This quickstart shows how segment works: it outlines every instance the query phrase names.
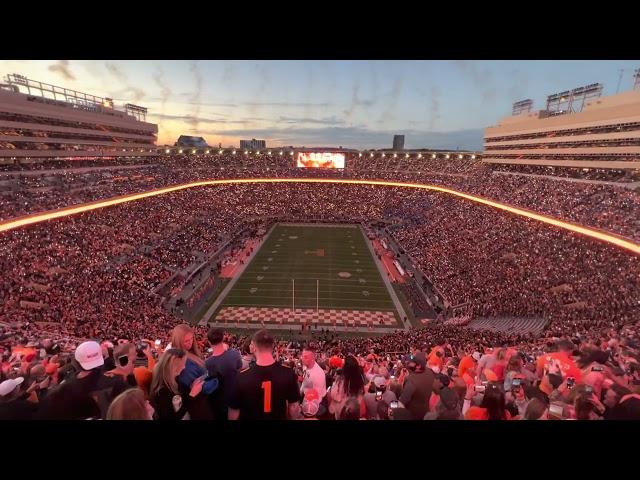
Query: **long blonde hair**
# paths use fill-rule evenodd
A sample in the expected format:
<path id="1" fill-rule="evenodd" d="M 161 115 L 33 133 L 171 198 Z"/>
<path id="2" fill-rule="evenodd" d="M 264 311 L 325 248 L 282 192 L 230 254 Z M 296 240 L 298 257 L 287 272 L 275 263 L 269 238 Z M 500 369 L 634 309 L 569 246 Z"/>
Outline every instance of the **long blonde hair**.
<path id="1" fill-rule="evenodd" d="M 204 362 L 195 337 L 195 332 L 193 328 L 186 324 L 180 324 L 173 328 L 171 339 L 171 347 L 184 350 L 189 358 L 203 367 Z M 184 337 L 190 333 L 193 335 L 193 340 L 191 349 L 187 350 L 184 345 Z"/>
<path id="2" fill-rule="evenodd" d="M 140 388 L 131 388 L 118 395 L 112 402 L 108 409 L 106 417 L 107 420 L 150 420 L 148 414 L 146 406 L 146 401 L 144 393 Z"/>
<path id="3" fill-rule="evenodd" d="M 165 387 L 175 394 L 179 393 L 176 377 L 174 374 L 173 369 L 175 362 L 184 358 L 186 354 L 184 350 L 176 348 L 172 348 L 165 351 L 160 358 L 154 369 L 150 389 L 150 397 L 155 398 L 162 387 Z"/>

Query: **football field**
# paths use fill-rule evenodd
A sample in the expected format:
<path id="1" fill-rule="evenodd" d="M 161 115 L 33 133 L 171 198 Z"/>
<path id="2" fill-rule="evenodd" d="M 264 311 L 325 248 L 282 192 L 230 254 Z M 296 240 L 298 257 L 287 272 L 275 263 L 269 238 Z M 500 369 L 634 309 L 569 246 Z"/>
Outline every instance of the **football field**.
<path id="1" fill-rule="evenodd" d="M 244 270 L 225 296 L 215 316 L 216 321 L 252 321 L 290 323 L 311 323 L 361 326 L 370 325 L 385 327 L 398 326 L 396 310 L 386 285 L 374 260 L 367 240 L 358 226 L 348 225 L 307 225 L 279 224 L 274 227 Z"/>

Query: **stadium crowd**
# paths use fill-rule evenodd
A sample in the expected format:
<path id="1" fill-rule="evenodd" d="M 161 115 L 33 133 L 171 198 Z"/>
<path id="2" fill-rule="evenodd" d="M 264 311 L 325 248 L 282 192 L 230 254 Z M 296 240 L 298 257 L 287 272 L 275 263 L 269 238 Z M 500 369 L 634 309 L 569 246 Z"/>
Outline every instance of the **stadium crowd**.
<path id="1" fill-rule="evenodd" d="M 251 336 L 226 334 L 222 329 L 195 329 L 183 324 L 165 330 L 154 342 L 148 338 L 103 336 L 88 340 L 74 339 L 54 340 L 43 332 L 34 336 L 18 327 L 1 329 L 0 419 L 215 420 L 507 420 L 640 420 L 640 324 L 636 323 L 619 328 L 601 329 L 569 328 L 562 337 L 549 336 L 533 341 L 525 336 L 478 333 L 465 328 L 440 324 L 378 337 L 337 338 L 327 332 L 311 339 L 275 340 L 269 331 L 261 330 Z"/>
<path id="2" fill-rule="evenodd" d="M 260 184 L 211 187 L 172 193 L 5 232 L 0 243 L 0 266 L 4 274 L 0 280 L 0 321 L 57 322 L 81 336 L 98 335 L 97 329 L 119 335 L 133 332 L 149 318 L 158 318 L 162 329 L 170 320 L 159 306 L 162 300 L 154 290 L 176 272 L 188 276 L 184 268 L 201 262 L 249 220 L 265 228 L 275 221 L 367 222 L 385 219 L 389 231 L 451 305 L 468 304 L 473 317 L 536 317 L 544 319 L 551 330 L 561 331 L 568 322 L 616 326 L 637 318 L 639 306 L 639 258 L 619 249 L 529 220 L 438 193 L 371 186 L 323 184 Z"/>
<path id="3" fill-rule="evenodd" d="M 528 175 L 507 175 L 496 173 L 478 159 L 385 158 L 359 157 L 352 153 L 347 160 L 347 168 L 340 170 L 301 169 L 293 167 L 293 158 L 288 155 L 271 154 L 247 155 L 239 154 L 176 155 L 146 158 L 140 165 L 140 169 L 117 169 L 123 161 L 110 162 L 114 169 L 77 172 L 72 168 L 73 162 L 68 162 L 69 168 L 60 168 L 37 177 L 23 177 L 18 170 L 2 178 L 8 182 L 0 194 L 0 220 L 40 211 L 178 184 L 210 179 L 272 177 L 313 177 L 370 179 L 418 182 L 444 186 L 608 231 L 635 239 L 640 239 L 640 224 L 636 213 L 640 206 L 640 196 L 637 189 L 603 183 L 576 182 Z M 611 171 L 611 180 L 619 179 L 620 172 Z M 607 179 L 607 173 L 596 172 L 598 179 Z M 549 175 L 557 178 L 566 176 L 563 171 Z"/>
<path id="4" fill-rule="evenodd" d="M 0 418 L 172 418 L 394 418 L 638 418 L 638 312 L 640 307 L 639 258 L 619 249 L 519 217 L 438 193 L 387 187 L 325 184 L 252 184 L 200 188 L 154 197 L 6 232 L 0 236 L 0 319 L 3 354 Z M 178 320 L 162 308 L 158 286 L 216 249 L 249 221 L 265 230 L 274 221 L 385 222 L 390 233 L 452 304 L 465 303 L 473 316 L 541 316 L 548 323 L 542 339 L 475 331 L 452 325 L 437 325 L 377 338 L 317 338 L 312 351 L 291 343 L 275 342 L 264 332 L 253 338 L 234 337 L 176 325 Z M 320 377 L 331 392 L 325 394 Z"/>

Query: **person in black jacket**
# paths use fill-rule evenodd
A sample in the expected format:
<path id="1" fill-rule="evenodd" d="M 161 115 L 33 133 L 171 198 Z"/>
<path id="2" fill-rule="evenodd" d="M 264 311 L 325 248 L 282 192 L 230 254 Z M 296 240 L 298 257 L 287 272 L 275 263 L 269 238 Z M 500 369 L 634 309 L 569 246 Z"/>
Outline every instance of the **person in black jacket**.
<path id="1" fill-rule="evenodd" d="M 183 420 L 187 412 L 187 404 L 181 391 L 178 384 L 178 378 L 185 367 L 187 360 L 187 355 L 185 351 L 181 349 L 172 348 L 165 351 L 158 363 L 154 368 L 150 391 L 150 397 L 151 403 L 155 411 L 157 419 L 162 420 Z M 201 377 L 194 381 L 189 392 L 189 396 L 193 398 L 201 393 L 205 378 Z"/>

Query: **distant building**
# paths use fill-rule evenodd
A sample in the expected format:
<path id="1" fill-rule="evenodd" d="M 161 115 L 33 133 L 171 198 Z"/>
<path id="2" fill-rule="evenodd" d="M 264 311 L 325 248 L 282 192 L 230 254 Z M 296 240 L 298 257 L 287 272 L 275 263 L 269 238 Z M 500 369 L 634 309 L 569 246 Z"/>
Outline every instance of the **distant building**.
<path id="1" fill-rule="evenodd" d="M 393 140 L 393 150 L 404 150 L 404 146 L 405 136 L 403 135 L 394 135 Z"/>
<path id="2" fill-rule="evenodd" d="M 175 146 L 180 147 L 185 147 L 204 148 L 209 147 L 203 137 L 197 137 L 193 136 L 181 135 L 176 142 Z"/>
<path id="3" fill-rule="evenodd" d="M 266 148 L 266 141 L 264 140 L 260 140 L 253 139 L 249 140 L 240 140 L 240 148 L 242 149 L 255 150 L 262 149 Z"/>

